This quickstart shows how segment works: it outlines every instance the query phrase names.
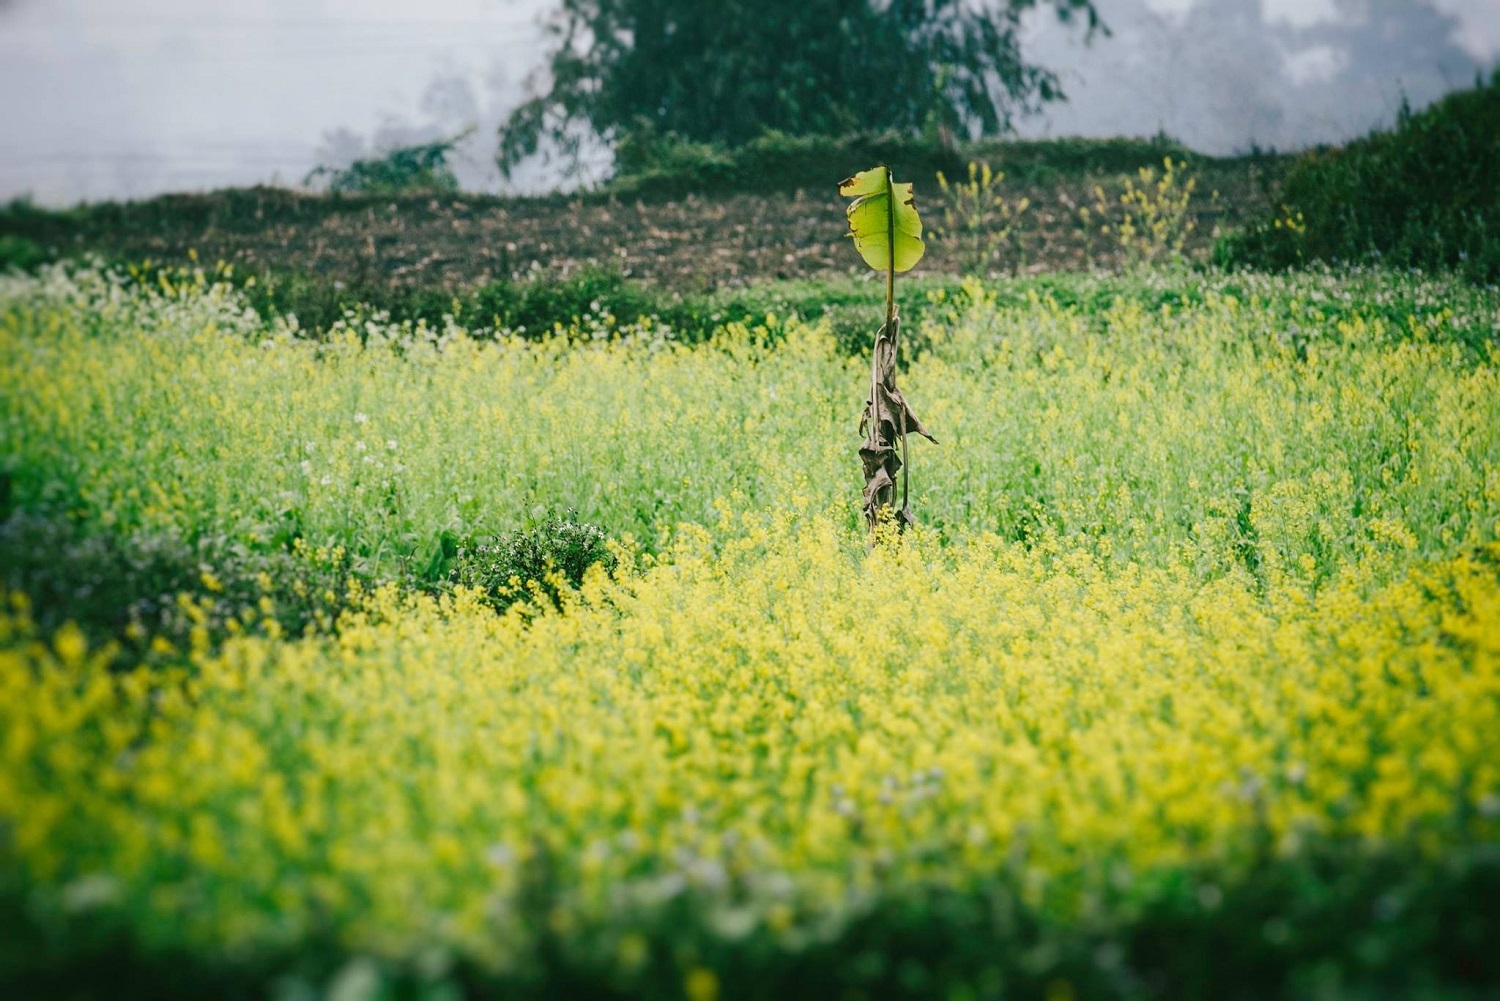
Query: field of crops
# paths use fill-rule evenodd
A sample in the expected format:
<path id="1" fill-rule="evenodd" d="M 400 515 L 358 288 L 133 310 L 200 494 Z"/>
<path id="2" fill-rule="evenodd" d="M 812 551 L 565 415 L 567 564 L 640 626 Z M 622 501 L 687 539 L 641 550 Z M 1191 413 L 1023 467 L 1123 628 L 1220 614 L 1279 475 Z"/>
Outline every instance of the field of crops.
<path id="1" fill-rule="evenodd" d="M 187 274 L 146 287 L 97 269 L 0 279 L 0 462 L 13 512 L 0 627 L 0 978 L 41 994 L 103 983 L 126 993 L 303 998 L 512 996 L 827 997 L 1479 997 L 1500 979 L 1500 365 L 1500 292 L 1388 273 L 1132 278 L 1111 295 L 1081 279 L 1069 301 L 1004 284 L 933 291 L 902 385 L 941 445 L 913 444 L 914 532 L 868 543 L 860 519 L 859 415 L 870 362 L 841 352 L 825 326 L 784 315 L 688 347 L 659 324 L 599 314 L 568 336 L 539 341 L 360 320 L 314 340 L 257 316 L 230 288 Z M 492 595 L 444 583 L 456 547 L 557 515 L 604 529 L 616 564 L 497 612 Z M 86 578 L 88 552 L 164 552 L 164 539 L 192 554 L 191 581 L 116 618 L 85 616 L 111 581 Z M 15 555 L 62 524 L 74 541 L 32 560 Z"/>

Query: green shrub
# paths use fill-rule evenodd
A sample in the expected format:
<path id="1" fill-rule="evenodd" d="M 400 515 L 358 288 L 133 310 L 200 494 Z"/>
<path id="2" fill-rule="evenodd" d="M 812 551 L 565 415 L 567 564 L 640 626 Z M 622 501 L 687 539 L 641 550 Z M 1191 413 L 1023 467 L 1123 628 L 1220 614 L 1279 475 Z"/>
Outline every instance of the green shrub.
<path id="1" fill-rule="evenodd" d="M 590 317 L 607 314 L 626 324 L 633 323 L 642 317 L 655 317 L 678 327 L 693 327 L 694 309 L 679 297 L 651 290 L 637 282 L 630 281 L 616 271 L 587 267 L 567 279 L 539 278 L 519 282 L 507 281 L 492 282 L 475 292 L 468 307 L 472 320 L 479 324 L 506 328 L 523 336 L 538 337 L 550 332 L 556 323 L 567 326 L 581 323 Z"/>
<path id="2" fill-rule="evenodd" d="M 0 587 L 27 595 L 36 624 L 48 634 L 70 621 L 78 625 L 93 647 L 112 642 L 121 647 L 122 663 L 154 659 L 202 642 L 216 643 L 234 634 L 254 631 L 296 634 L 328 628 L 348 600 L 348 581 L 354 576 L 350 559 L 340 550 L 257 551 L 224 540 L 204 539 L 192 543 L 172 534 L 119 536 L 87 530 L 68 520 L 16 511 L 0 524 Z M 168 641 L 175 650 L 147 646 L 148 636 Z"/>
<path id="3" fill-rule="evenodd" d="M 459 550 L 448 578 L 452 584 L 483 590 L 492 606 L 500 612 L 526 599 L 539 598 L 559 606 L 563 584 L 576 589 L 582 584 L 585 573 L 597 563 L 612 573 L 619 562 L 608 546 L 609 537 L 600 527 L 577 520 L 574 514 L 549 515 L 540 525 L 474 543 Z"/>
<path id="4" fill-rule="evenodd" d="M 356 161 L 347 168 L 337 169 L 319 166 L 309 173 L 303 183 L 310 183 L 325 176 L 328 180 L 328 189 L 333 192 L 360 193 L 457 192 L 460 186 L 447 161 L 448 156 L 458 144 L 472 133 L 472 129 L 450 139 L 397 148 L 380 157 Z"/>
<path id="5" fill-rule="evenodd" d="M 587 268 L 566 279 L 544 276 L 521 281 L 497 280 L 466 292 L 428 286 L 394 284 L 369 271 L 341 277 L 294 271 L 267 271 L 233 278 L 250 305 L 264 318 L 295 316 L 302 335 L 318 337 L 341 321 L 383 314 L 392 322 L 442 326 L 445 315 L 463 320 L 473 332 L 502 328 L 532 340 L 551 333 L 555 325 L 579 325 L 596 316 L 611 316 L 627 324 L 648 315 L 689 331 L 696 329 L 696 308 L 681 297 L 652 291 L 612 270 Z M 138 279 L 151 284 L 160 268 L 136 265 L 131 270 Z"/>
<path id="6" fill-rule="evenodd" d="M 28 238 L 11 234 L 0 234 L 0 273 L 13 269 L 24 271 L 30 271 L 52 259 L 52 254 L 43 246 Z"/>
<path id="7" fill-rule="evenodd" d="M 374 312 L 384 312 L 395 322 L 424 320 L 433 325 L 440 325 L 443 314 L 454 314 L 462 311 L 462 299 L 441 288 L 391 284 L 368 272 L 340 278 L 299 272 L 267 272 L 255 276 L 255 282 L 241 281 L 240 285 L 250 304 L 264 317 L 296 315 L 300 329 L 312 334 L 323 333 L 348 314 L 362 315 Z"/>
<path id="8" fill-rule="evenodd" d="M 1279 210 L 1219 242 L 1214 255 L 1221 265 L 1289 268 L 1314 260 L 1349 263 L 1379 262 L 1395 266 L 1454 270 L 1478 282 L 1500 281 L 1500 73 L 1499 69 L 1488 83 L 1450 96 L 1417 114 L 1404 107 L 1393 131 L 1377 132 L 1345 147 L 1312 151 L 1297 161 L 1283 181 Z"/>

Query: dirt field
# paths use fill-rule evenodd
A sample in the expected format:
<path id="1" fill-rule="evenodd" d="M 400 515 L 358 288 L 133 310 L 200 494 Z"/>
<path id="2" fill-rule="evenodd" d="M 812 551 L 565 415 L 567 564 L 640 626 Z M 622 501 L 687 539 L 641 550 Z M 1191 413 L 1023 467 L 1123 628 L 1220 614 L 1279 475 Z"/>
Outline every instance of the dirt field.
<path id="1" fill-rule="evenodd" d="M 611 267 L 650 285 L 697 291 L 781 278 L 810 278 L 858 270 L 857 259 L 844 243 L 843 203 L 830 184 L 826 192 L 801 191 L 789 196 L 737 195 L 651 203 L 604 198 L 328 197 L 266 189 L 174 196 L 126 206 L 103 206 L 39 219 L 28 234 L 68 252 L 93 251 L 112 259 L 177 262 L 195 250 L 199 262 L 229 261 L 242 270 L 295 272 L 366 284 L 467 290 L 492 280 L 550 274 L 565 276 L 589 265 Z M 1093 205 L 1096 183 L 1113 198 L 1124 178 L 1080 177 L 1044 186 L 1006 188 L 1007 197 L 1027 196 L 1032 204 L 1020 227 L 1020 253 L 997 257 L 986 270 L 1071 270 L 1116 264 L 1120 253 L 1114 239 L 1081 222 L 1079 209 Z M 1266 206 L 1276 161 L 1219 161 L 1200 169 L 1191 208 L 1196 227 L 1188 242 L 1189 254 L 1204 254 L 1218 232 Z M 928 228 L 929 250 L 919 272 L 954 275 L 976 269 L 971 258 L 941 236 L 940 192 L 932 180 L 917 185 L 918 204 Z"/>

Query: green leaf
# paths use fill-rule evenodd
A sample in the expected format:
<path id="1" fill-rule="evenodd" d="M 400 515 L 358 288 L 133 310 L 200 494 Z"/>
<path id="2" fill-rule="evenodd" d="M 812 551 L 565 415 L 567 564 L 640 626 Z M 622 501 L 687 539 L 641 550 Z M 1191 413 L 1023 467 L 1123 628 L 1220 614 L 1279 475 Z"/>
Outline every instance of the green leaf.
<path id="1" fill-rule="evenodd" d="M 914 205 L 913 187 L 911 183 L 895 183 L 888 167 L 882 165 L 861 172 L 840 183 L 840 195 L 856 199 L 845 209 L 856 248 L 869 266 L 878 271 L 892 270 L 896 273 L 908 272 L 919 262 L 926 250 L 922 237 L 922 223 Z"/>

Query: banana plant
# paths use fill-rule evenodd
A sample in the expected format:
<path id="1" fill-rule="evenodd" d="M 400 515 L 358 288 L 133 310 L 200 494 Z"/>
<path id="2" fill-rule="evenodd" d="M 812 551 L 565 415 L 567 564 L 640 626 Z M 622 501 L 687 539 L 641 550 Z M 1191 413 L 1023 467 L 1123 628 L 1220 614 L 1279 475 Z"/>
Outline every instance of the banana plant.
<path id="1" fill-rule="evenodd" d="M 916 432 L 937 443 L 910 408 L 895 382 L 900 322 L 894 294 L 896 275 L 913 269 L 925 252 L 920 218 L 915 207 L 912 183 L 895 183 L 888 166 L 880 165 L 852 176 L 839 184 L 839 194 L 853 199 L 846 209 L 850 236 L 864 261 L 874 270 L 884 272 L 886 279 L 886 320 L 876 335 L 872 358 L 870 388 L 859 429 L 866 439 L 859 450 L 865 476 L 863 507 L 868 527 L 873 531 L 883 518 L 893 515 L 901 530 L 915 522 L 909 506 L 909 479 L 908 432 Z M 895 509 L 896 473 L 902 472 L 900 507 Z"/>

